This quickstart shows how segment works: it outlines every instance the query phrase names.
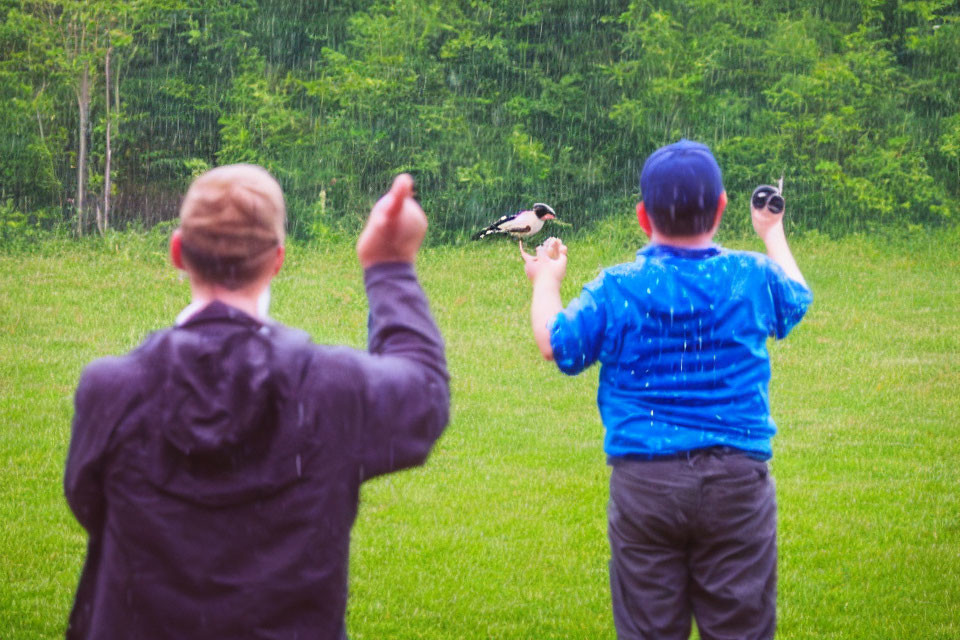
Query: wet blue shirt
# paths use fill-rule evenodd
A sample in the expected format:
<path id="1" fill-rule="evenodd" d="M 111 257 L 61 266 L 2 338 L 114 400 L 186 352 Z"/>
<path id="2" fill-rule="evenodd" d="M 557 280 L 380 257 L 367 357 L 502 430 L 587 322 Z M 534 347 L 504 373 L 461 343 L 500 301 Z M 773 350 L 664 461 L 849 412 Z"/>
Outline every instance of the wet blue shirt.
<path id="1" fill-rule="evenodd" d="M 772 456 L 770 440 L 777 430 L 769 412 L 768 387 L 771 371 L 766 343 L 769 336 L 783 338 L 801 320 L 813 298 L 810 289 L 786 276 L 781 267 L 763 254 L 729 250 L 715 246 L 703 249 L 687 249 L 650 244 L 638 252 L 636 261 L 606 269 L 554 320 L 551 329 L 551 344 L 557 366 L 565 373 L 575 375 L 598 360 L 601 365 L 597 403 L 606 432 L 604 448 L 609 457 L 657 457 L 717 445 L 733 446 L 763 460 Z"/>

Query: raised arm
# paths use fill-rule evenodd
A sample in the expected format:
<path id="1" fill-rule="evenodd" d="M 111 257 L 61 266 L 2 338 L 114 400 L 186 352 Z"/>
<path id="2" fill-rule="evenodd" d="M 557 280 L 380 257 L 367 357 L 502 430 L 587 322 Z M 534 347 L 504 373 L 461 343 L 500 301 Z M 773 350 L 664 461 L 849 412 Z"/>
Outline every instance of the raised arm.
<path id="1" fill-rule="evenodd" d="M 563 308 L 560 292 L 560 287 L 565 276 L 567 260 L 567 248 L 558 238 L 550 238 L 537 248 L 536 256 L 532 256 L 521 250 L 521 254 L 525 263 L 525 272 L 533 286 L 531 309 L 531 324 L 536 344 L 545 360 L 552 361 L 554 356 L 550 341 L 549 324 Z"/>
<path id="2" fill-rule="evenodd" d="M 400 262 L 413 263 L 421 245 L 427 229 L 427 221 L 424 212 L 413 196 L 414 179 L 408 174 L 401 174 L 396 177 L 390 190 L 372 208 L 366 224 L 358 239 L 356 248 L 359 261 L 365 269 L 375 264 L 387 262 Z"/>
<path id="3" fill-rule="evenodd" d="M 396 178 L 390 191 L 375 204 L 357 244 L 358 259 L 364 268 L 364 279 L 370 308 L 368 346 L 369 356 L 364 359 L 366 413 L 361 454 L 361 476 L 365 478 L 423 463 L 449 419 L 449 388 L 443 341 L 438 328 L 430 313 L 426 296 L 417 279 L 413 265 L 427 228 L 425 213 L 413 197 L 413 179 L 404 173 Z"/>
<path id="4" fill-rule="evenodd" d="M 785 213 L 774 214 L 765 207 L 760 210 L 753 206 L 751 201 L 751 218 L 755 231 L 764 243 L 769 257 L 781 266 L 788 277 L 806 286 L 806 282 L 795 260 L 788 244 L 783 226 L 783 218 Z"/>

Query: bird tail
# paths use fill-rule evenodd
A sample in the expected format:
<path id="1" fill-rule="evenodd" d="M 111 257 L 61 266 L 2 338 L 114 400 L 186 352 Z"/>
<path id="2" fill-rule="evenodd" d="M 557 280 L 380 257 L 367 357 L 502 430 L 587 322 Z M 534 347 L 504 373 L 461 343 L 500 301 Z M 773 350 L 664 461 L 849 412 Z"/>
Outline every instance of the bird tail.
<path id="1" fill-rule="evenodd" d="M 496 234 L 504 232 L 496 226 L 498 225 L 492 225 L 485 228 L 471 236 L 471 240 L 475 241 L 487 236 Z"/>

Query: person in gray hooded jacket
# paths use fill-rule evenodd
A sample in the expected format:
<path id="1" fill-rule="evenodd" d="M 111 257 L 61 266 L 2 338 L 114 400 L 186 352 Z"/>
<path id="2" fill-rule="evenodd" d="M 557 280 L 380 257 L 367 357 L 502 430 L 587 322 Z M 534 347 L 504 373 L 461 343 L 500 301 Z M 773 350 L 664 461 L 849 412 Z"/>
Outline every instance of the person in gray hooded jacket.
<path id="1" fill-rule="evenodd" d="M 67 501 L 89 536 L 88 549 L 66 635 L 70 638 L 344 638 L 349 536 L 357 511 L 360 483 L 374 476 L 423 463 L 449 420 L 449 390 L 443 343 L 412 265 L 428 226 L 422 210 L 412 196 L 413 179 L 403 174 L 373 209 L 356 247 L 370 304 L 368 351 L 313 344 L 306 334 L 267 319 L 264 305 L 270 282 L 283 264 L 285 211 L 280 185 L 263 169 L 246 164 L 212 169 L 192 183 L 181 208 L 181 226 L 171 237 L 171 261 L 189 274 L 192 300 L 173 327 L 154 333 L 128 355 L 95 360 L 83 371 L 75 397 L 75 413 L 64 481 Z"/>

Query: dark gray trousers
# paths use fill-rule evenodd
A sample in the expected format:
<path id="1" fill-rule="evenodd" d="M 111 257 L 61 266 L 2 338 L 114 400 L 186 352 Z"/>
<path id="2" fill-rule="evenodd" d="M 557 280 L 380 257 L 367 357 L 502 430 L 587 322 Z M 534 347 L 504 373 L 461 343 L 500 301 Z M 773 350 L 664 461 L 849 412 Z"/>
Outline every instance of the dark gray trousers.
<path id="1" fill-rule="evenodd" d="M 712 448 L 669 459 L 642 461 L 612 459 L 608 516 L 608 533 L 611 547 L 610 578 L 615 626 L 619 640 L 668 640 L 689 638 L 693 616 L 703 640 L 765 640 L 774 636 L 776 607 L 776 506 L 773 482 L 764 463 L 727 448 Z"/>

